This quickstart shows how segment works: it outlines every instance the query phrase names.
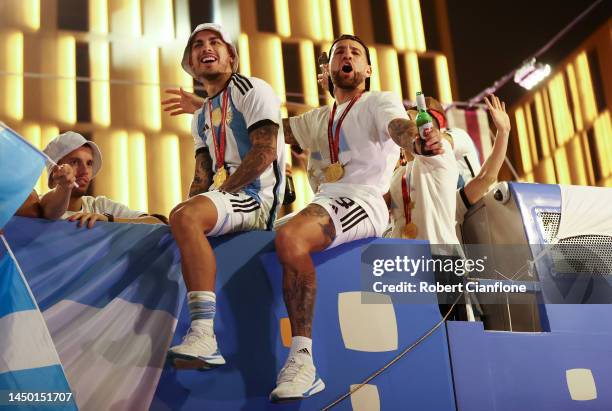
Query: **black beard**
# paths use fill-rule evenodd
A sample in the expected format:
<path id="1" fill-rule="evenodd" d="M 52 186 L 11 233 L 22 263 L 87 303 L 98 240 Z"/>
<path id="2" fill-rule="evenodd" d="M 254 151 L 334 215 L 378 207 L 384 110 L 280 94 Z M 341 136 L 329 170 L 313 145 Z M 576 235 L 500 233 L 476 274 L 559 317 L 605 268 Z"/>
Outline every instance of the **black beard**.
<path id="1" fill-rule="evenodd" d="M 354 90 L 365 81 L 365 75 L 355 72 L 353 77 L 349 79 L 346 79 L 341 76 L 341 70 L 331 72 L 332 83 L 333 83 L 335 87 L 346 90 Z"/>
<path id="2" fill-rule="evenodd" d="M 218 72 L 217 73 L 203 74 L 200 77 L 201 79 L 212 82 L 217 80 L 225 73 Z M 202 81 L 199 82 L 203 83 Z"/>

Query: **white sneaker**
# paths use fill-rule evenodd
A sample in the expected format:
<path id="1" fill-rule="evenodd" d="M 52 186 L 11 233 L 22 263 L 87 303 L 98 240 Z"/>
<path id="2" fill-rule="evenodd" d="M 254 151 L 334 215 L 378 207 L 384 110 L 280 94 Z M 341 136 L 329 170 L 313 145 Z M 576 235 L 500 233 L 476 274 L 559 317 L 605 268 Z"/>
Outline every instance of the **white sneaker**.
<path id="1" fill-rule="evenodd" d="M 325 387 L 324 383 L 318 376 L 314 365 L 312 359 L 309 354 L 305 354 L 297 353 L 289 358 L 279 373 L 277 380 L 277 385 L 270 395 L 270 402 L 277 403 L 304 399 L 322 391 Z"/>
<path id="2" fill-rule="evenodd" d="M 216 338 L 214 332 L 210 332 L 199 328 L 190 328 L 184 338 L 181 344 L 170 348 L 168 354 L 168 358 L 174 367 L 181 369 L 189 369 L 208 370 L 225 364 L 225 361 L 218 349 Z"/>

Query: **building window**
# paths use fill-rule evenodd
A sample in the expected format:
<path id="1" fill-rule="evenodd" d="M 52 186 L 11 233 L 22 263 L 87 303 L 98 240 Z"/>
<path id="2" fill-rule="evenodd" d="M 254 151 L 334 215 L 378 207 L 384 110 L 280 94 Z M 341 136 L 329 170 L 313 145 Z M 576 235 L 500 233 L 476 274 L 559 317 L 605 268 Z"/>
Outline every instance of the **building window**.
<path id="1" fill-rule="evenodd" d="M 257 27 L 258 31 L 263 32 L 267 32 L 276 33 L 277 31 L 276 23 L 275 18 L 275 13 L 274 0 L 256 0 Z"/>
<path id="2" fill-rule="evenodd" d="M 213 0 L 189 0 L 189 14 L 190 18 L 191 30 L 193 31 L 197 25 L 209 22 L 213 22 Z"/>
<path id="3" fill-rule="evenodd" d="M 304 103 L 303 88 L 300 68 L 301 64 L 299 44 L 295 43 L 283 43 L 282 46 L 283 66 L 285 83 L 286 98 L 287 102 Z"/>
<path id="4" fill-rule="evenodd" d="M 387 44 L 391 45 L 392 41 L 390 29 L 390 19 L 387 1 L 374 0 L 370 0 L 370 5 L 372 16 L 372 23 L 375 43 L 380 44 Z"/>
<path id="5" fill-rule="evenodd" d="M 57 0 L 57 26 L 59 30 L 67 30 L 89 32 L 89 12 L 88 1 L 80 0 Z"/>
<path id="6" fill-rule="evenodd" d="M 91 93 L 89 47 L 88 43 L 76 43 L 76 76 L 77 74 L 76 90 L 77 122 L 82 123 L 87 123 L 91 122 Z"/>

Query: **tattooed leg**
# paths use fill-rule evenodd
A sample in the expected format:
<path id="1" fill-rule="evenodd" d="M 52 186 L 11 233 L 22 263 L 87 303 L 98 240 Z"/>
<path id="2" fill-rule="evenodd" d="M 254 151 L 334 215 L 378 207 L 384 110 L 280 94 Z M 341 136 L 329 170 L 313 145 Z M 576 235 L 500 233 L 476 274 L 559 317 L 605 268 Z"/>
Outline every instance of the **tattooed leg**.
<path id="1" fill-rule="evenodd" d="M 316 295 L 316 272 L 310 253 L 322 250 L 331 244 L 335 236 L 335 228 L 329 215 L 323 207 L 311 204 L 297 215 L 289 222 L 278 230 L 275 241 L 277 253 L 283 267 L 283 294 L 289 317 L 293 336 L 304 336 L 311 339 L 312 325 Z"/>

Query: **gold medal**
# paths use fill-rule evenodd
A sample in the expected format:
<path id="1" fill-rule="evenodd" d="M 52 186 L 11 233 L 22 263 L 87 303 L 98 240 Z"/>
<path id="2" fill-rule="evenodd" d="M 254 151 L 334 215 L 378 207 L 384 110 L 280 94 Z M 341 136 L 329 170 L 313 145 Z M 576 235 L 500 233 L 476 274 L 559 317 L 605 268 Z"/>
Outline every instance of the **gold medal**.
<path id="1" fill-rule="evenodd" d="M 218 107 L 214 109 L 211 114 L 211 120 L 212 124 L 214 127 L 218 127 L 220 124 L 222 120 L 222 113 L 220 108 Z"/>
<path id="2" fill-rule="evenodd" d="M 338 162 L 333 163 L 325 169 L 325 183 L 331 183 L 335 182 L 339 180 L 343 177 L 344 173 L 344 168 L 342 164 Z"/>
<path id="3" fill-rule="evenodd" d="M 408 222 L 404 227 L 402 231 L 402 238 L 405 238 L 412 239 L 416 238 L 418 233 L 418 229 L 416 225 L 412 222 Z"/>
<path id="4" fill-rule="evenodd" d="M 221 186 L 226 180 L 228 176 L 227 170 L 225 168 L 221 168 L 219 169 L 218 169 L 213 178 L 213 182 L 216 188 L 220 188 Z"/>

